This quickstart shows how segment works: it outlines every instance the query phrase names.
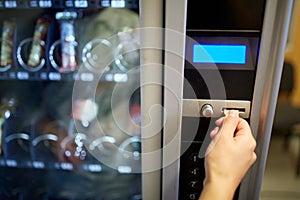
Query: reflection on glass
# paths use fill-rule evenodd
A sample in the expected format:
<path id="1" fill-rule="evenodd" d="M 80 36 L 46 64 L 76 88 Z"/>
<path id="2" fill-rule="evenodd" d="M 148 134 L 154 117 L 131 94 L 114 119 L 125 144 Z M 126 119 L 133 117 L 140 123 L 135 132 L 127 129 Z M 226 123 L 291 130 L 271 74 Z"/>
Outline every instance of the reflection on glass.
<path id="1" fill-rule="evenodd" d="M 82 51 L 82 62 L 85 67 L 92 71 L 96 73 L 102 73 L 109 70 L 109 67 L 112 61 L 113 57 L 113 47 L 111 42 L 107 39 L 105 39 L 95 38 L 89 42 L 85 45 Z"/>

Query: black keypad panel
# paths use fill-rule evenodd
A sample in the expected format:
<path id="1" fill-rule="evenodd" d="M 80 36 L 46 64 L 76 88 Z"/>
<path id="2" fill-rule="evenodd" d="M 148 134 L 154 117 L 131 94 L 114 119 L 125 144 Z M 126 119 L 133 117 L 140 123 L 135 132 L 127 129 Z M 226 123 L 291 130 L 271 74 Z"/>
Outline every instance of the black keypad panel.
<path id="1" fill-rule="evenodd" d="M 187 147 L 181 149 L 186 149 L 186 151 L 182 153 L 181 159 L 180 180 L 179 197 L 181 200 L 192 199 L 190 200 L 197 199 L 198 199 L 203 187 L 203 183 L 205 175 L 204 164 L 204 158 L 199 158 L 198 155 L 200 148 L 202 144 L 201 142 L 182 142 L 182 146 Z"/>
<path id="2" fill-rule="evenodd" d="M 204 158 L 201 158 L 198 156 L 200 149 L 203 145 L 203 143 L 199 141 L 181 141 L 181 149 L 187 150 L 181 153 L 180 168 L 179 200 L 190 200 L 199 199 L 199 197 L 203 188 L 203 182 L 205 178 Z M 233 199 L 236 200 L 238 199 L 239 189 L 237 189 Z"/>

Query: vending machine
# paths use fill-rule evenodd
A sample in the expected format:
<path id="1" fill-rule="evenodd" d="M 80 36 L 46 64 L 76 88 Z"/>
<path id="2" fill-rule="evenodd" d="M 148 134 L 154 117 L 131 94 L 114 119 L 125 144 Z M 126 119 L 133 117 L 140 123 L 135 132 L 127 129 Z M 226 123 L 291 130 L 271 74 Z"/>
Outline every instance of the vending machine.
<path id="1" fill-rule="evenodd" d="M 21 0 L 0 0 L 0 139 L 0 199 L 13 200 L 17 199 L 74 200 L 84 199 L 111 200 L 197 199 L 201 193 L 204 176 L 204 153 L 209 142 L 208 134 L 216 120 L 228 109 L 237 109 L 250 124 L 257 142 L 257 160 L 236 191 L 235 199 L 258 199 L 265 165 L 281 72 L 290 16 L 293 0 L 213 0 L 207 1 L 185 0 Z"/>

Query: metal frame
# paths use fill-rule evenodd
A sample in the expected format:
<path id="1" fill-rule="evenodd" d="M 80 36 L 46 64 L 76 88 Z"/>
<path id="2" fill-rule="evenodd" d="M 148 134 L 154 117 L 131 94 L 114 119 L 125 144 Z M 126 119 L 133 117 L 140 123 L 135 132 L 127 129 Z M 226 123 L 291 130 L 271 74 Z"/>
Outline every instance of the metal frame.
<path id="1" fill-rule="evenodd" d="M 258 159 L 246 175 L 241 185 L 239 195 L 239 199 L 244 200 L 250 200 L 259 199 L 262 182 L 267 156 L 271 134 L 278 93 L 284 59 L 285 50 L 288 34 L 290 18 L 292 12 L 293 0 L 267 0 L 266 4 L 259 57 L 258 62 L 256 79 L 252 104 L 252 113 L 250 119 L 250 125 L 257 142 L 256 152 Z"/>
<path id="2" fill-rule="evenodd" d="M 163 117 L 161 109 L 162 100 L 163 69 L 162 64 L 163 34 L 162 30 L 163 22 L 163 2 L 159 0 L 144 1 L 140 0 L 140 22 L 141 30 L 140 28 L 141 42 L 141 61 L 140 59 L 141 67 L 141 106 L 142 120 L 141 124 L 142 144 L 142 194 L 144 200 L 151 200 L 160 199 L 161 191 L 161 152 L 156 150 L 161 150 L 161 133 L 160 129 Z M 157 105 L 161 105 L 157 108 L 154 114 L 151 109 Z M 151 112 L 154 116 L 149 116 Z"/>
<path id="3" fill-rule="evenodd" d="M 180 150 L 181 148 L 181 132 L 182 104 L 184 73 L 185 47 L 186 19 L 187 0 L 165 0 L 165 34 L 164 49 L 165 51 L 164 58 L 164 121 L 165 121 L 163 133 L 163 137 L 162 184 L 162 199 L 167 200 L 178 199 L 179 179 Z"/>

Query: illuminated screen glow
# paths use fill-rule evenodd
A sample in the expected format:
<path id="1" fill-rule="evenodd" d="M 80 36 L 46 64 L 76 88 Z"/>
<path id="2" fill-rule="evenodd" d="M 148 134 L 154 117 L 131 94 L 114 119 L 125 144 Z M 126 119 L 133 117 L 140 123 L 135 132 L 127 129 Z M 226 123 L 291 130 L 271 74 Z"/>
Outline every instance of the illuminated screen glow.
<path id="1" fill-rule="evenodd" d="M 245 64 L 246 62 L 246 45 L 207 45 L 195 44 L 193 47 L 193 62 L 196 63 L 214 63 L 233 64 Z"/>

